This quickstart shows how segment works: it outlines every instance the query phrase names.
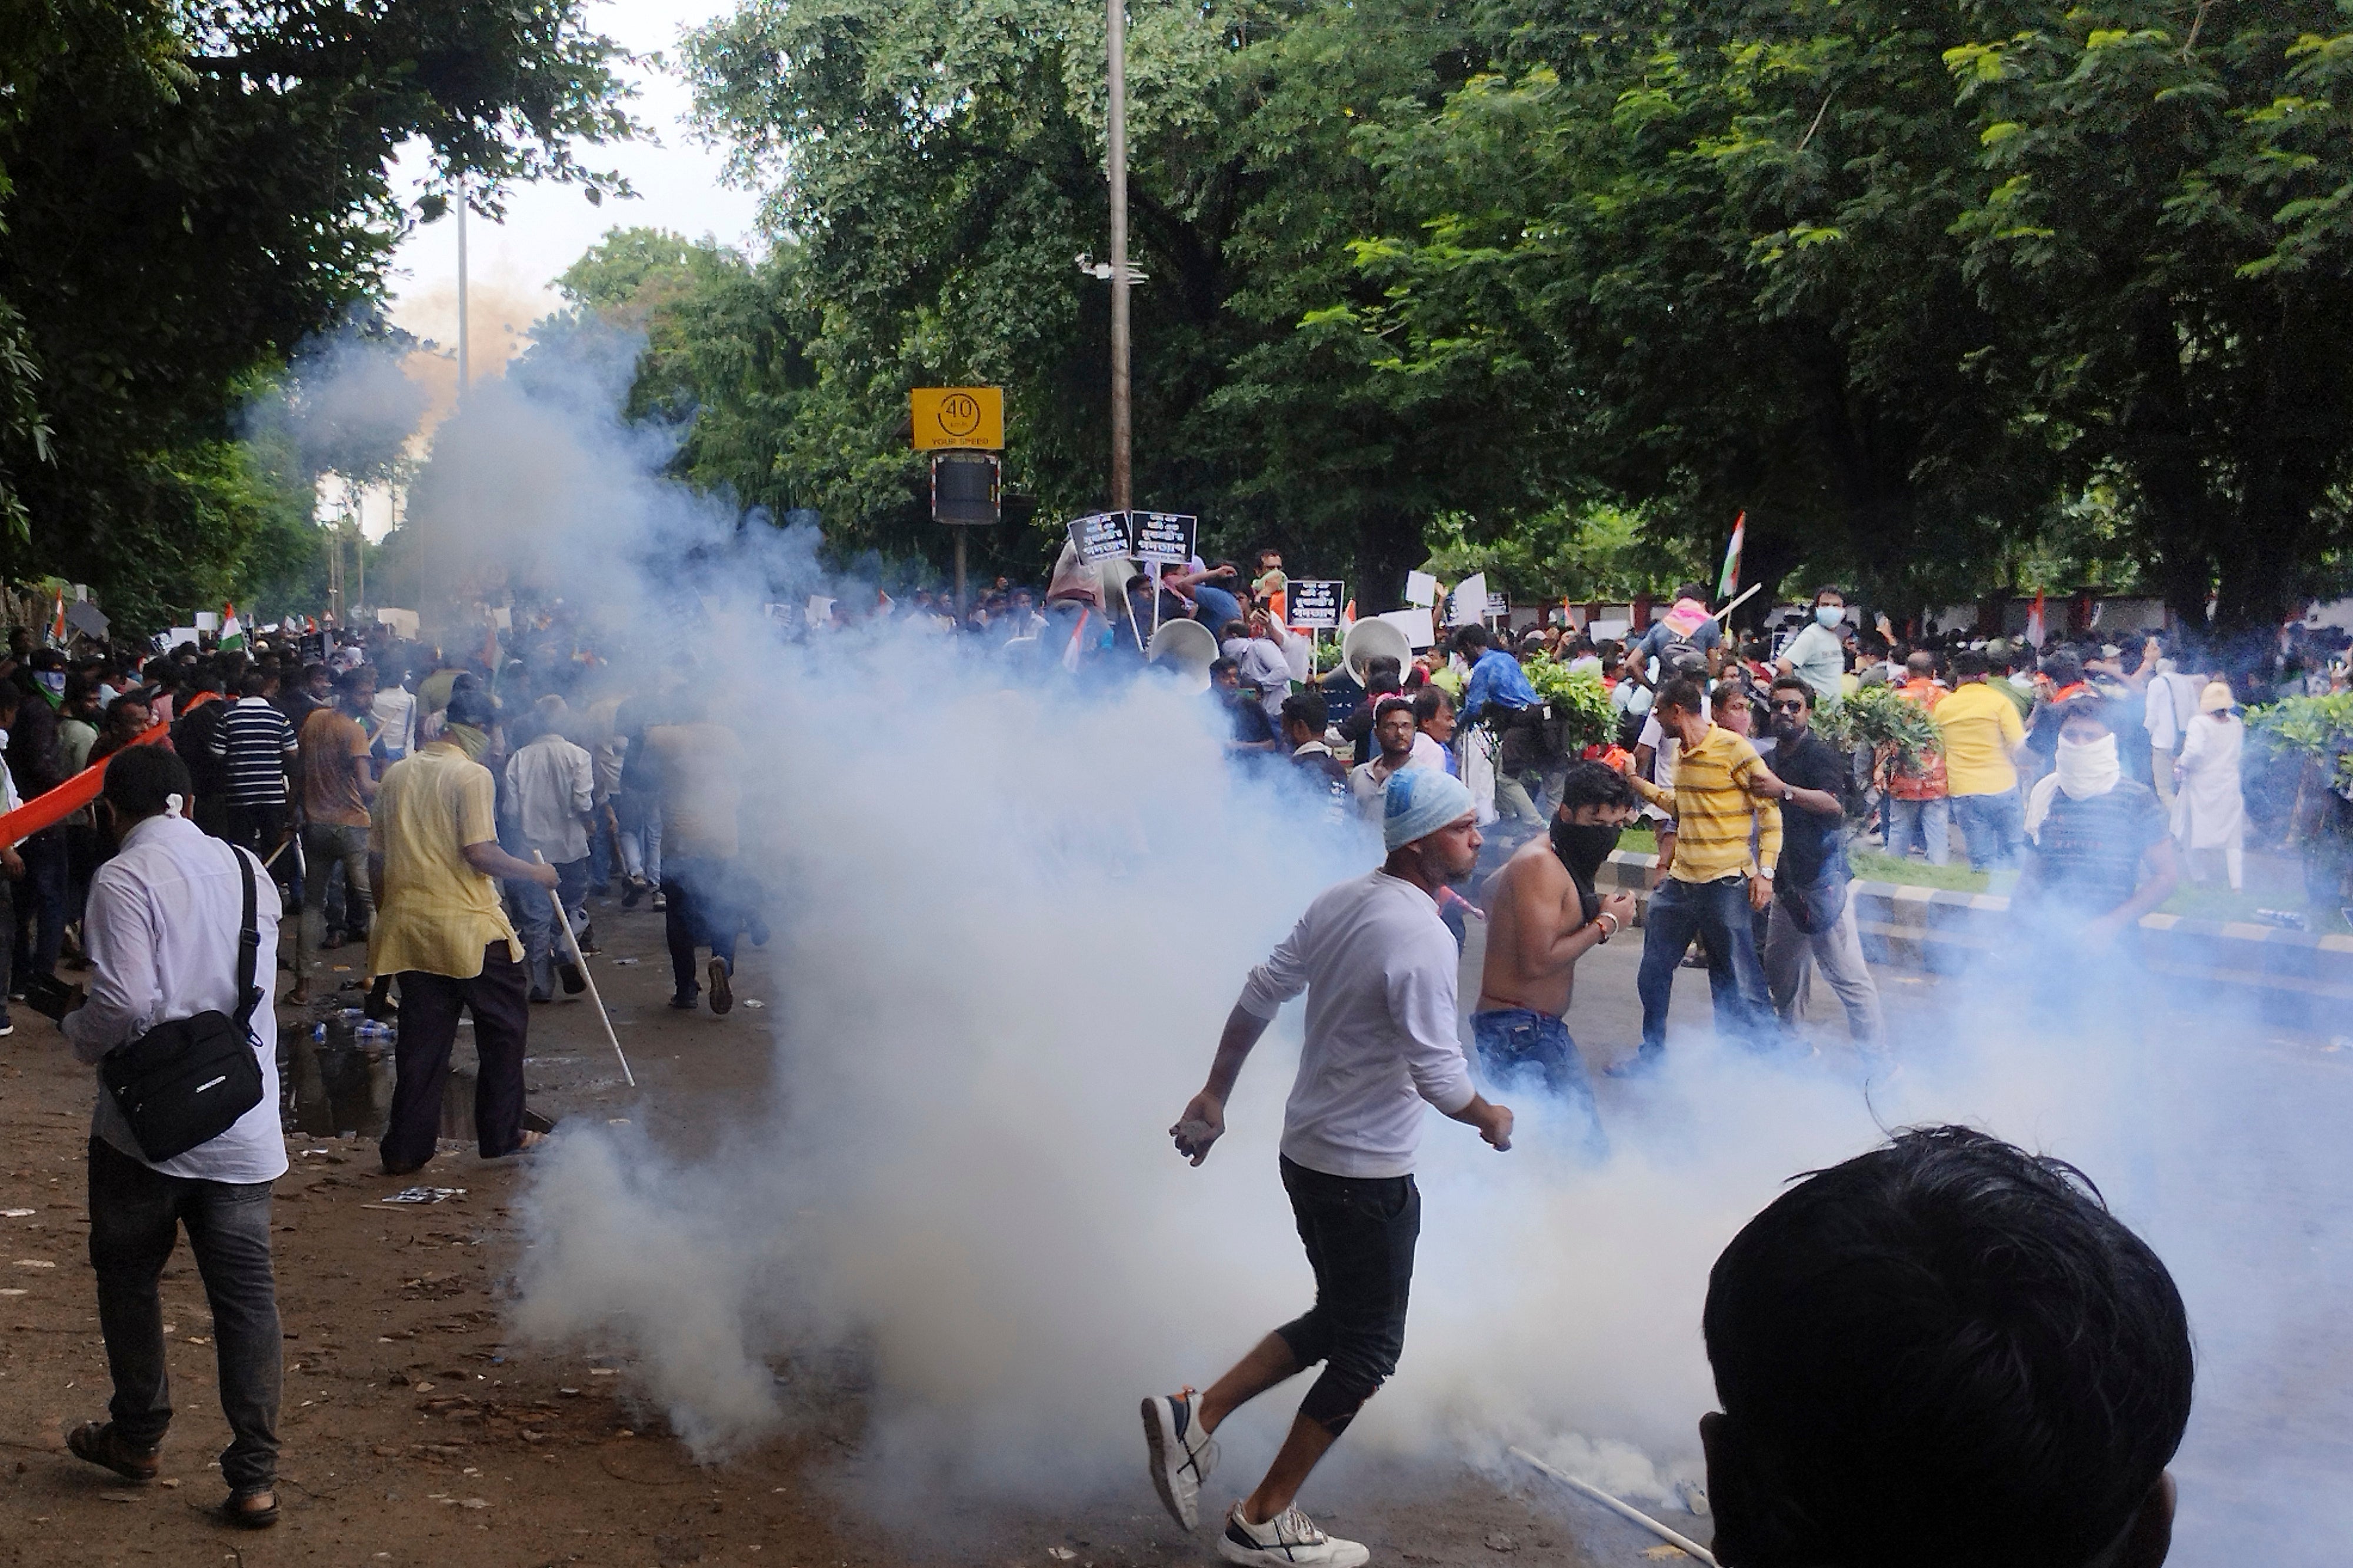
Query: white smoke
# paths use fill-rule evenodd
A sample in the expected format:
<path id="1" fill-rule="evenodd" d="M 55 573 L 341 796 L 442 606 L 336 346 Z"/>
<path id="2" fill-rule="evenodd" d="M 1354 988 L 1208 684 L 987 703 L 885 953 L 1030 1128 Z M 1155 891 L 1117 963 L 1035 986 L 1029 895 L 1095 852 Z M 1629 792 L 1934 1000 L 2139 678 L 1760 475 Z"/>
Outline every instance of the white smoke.
<path id="1" fill-rule="evenodd" d="M 568 1129 L 534 1175 L 516 1326 L 528 1337 L 628 1348 L 636 1387 L 702 1455 L 723 1456 L 788 1426 L 797 1407 L 788 1373 L 845 1351 L 866 1365 L 871 1468 L 906 1495 L 1038 1501 L 1141 1484 L 1134 1410 L 1141 1393 L 1208 1381 L 1312 1296 L 1273 1158 L 1299 1027 L 1292 1008 L 1243 1074 L 1225 1141 L 1199 1171 L 1175 1156 L 1164 1131 L 1197 1087 L 1240 981 L 1321 888 L 1373 863 L 1369 835 L 1335 832 L 1227 766 L 1199 700 L 1155 680 L 1096 694 L 885 625 L 790 647 L 758 613 L 814 591 L 866 605 L 871 587 L 822 578 L 812 538 L 737 520 L 653 477 L 667 447 L 617 424 L 612 357 L 594 374 L 524 366 L 445 426 L 413 513 L 455 549 L 630 624 L 639 653 L 698 655 L 759 699 L 729 705 L 763 785 L 746 803 L 746 853 L 767 875 L 777 1097 L 737 1111 L 713 1152 L 688 1160 L 628 1128 Z M 1906 1123 L 1959 1120 L 2082 1164 L 2176 1269 L 2205 1358 L 2183 1474 L 2182 1561 L 2215 1561 L 2253 1517 L 2286 1563 L 2349 1523 L 2332 1470 L 2349 1404 L 2330 1319 L 2348 1286 L 2334 1124 L 2351 1098 L 2341 1061 L 2317 1079 L 2252 1020 L 2211 1013 L 2196 1039 L 2106 1026 L 2102 1003 L 2054 1018 L 1982 979 L 1944 985 L 1945 1029 L 1901 1042 L 1905 1070 L 1864 1093 L 1850 1058 L 1765 1061 L 1679 1032 L 1662 1079 L 1607 1100 L 1612 1158 L 1593 1169 L 1567 1155 L 1543 1104 L 1522 1096 L 1519 1146 L 1501 1156 L 1433 1116 L 1423 1141 L 1424 1226 L 1404 1363 L 1343 1447 L 1493 1462 L 1515 1441 L 1615 1491 L 1664 1503 L 1700 1475 L 1694 1422 L 1714 1402 L 1698 1328 L 1708 1268 L 1725 1242 L 1793 1175 L 1852 1156 Z M 1221 1433 L 1237 1476 L 1278 1437 L 1303 1384 L 1259 1401 Z M 2266 1475 L 2305 1485 L 2288 1527 L 2267 1515 Z M 2284 1420 L 2294 1453 L 2264 1451 L 2272 1421 Z"/>

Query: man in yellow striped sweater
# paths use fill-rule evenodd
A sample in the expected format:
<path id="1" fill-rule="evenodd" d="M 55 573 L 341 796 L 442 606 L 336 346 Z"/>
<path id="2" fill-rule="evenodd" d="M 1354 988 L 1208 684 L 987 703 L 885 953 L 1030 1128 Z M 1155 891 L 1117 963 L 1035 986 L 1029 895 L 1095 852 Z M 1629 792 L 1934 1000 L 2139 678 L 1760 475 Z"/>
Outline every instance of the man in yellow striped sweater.
<path id="1" fill-rule="evenodd" d="M 1783 831 L 1778 801 L 1787 793 L 1747 740 L 1711 722 L 1708 702 L 1698 680 L 1681 678 L 1662 689 L 1654 709 L 1662 729 L 1680 742 L 1670 786 L 1632 780 L 1641 796 L 1672 815 L 1677 835 L 1673 861 L 1645 913 L 1643 956 L 1637 984 L 1643 1009 L 1642 1041 L 1637 1058 L 1620 1072 L 1654 1069 L 1663 1056 L 1666 1021 L 1675 970 L 1695 932 L 1732 973 L 1731 994 L 1718 1000 L 1718 1023 L 1755 1047 L 1768 1046 L 1779 1032 L 1754 939 L 1751 914 L 1768 906 Z"/>

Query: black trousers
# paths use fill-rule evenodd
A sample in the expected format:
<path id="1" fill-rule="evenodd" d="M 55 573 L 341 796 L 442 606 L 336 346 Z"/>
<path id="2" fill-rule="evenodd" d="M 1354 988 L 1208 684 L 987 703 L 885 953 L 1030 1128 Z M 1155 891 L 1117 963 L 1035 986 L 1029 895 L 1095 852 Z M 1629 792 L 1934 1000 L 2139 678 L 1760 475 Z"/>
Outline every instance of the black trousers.
<path id="1" fill-rule="evenodd" d="M 1345 1178 L 1314 1171 L 1282 1157 L 1280 1169 L 1316 1283 L 1316 1301 L 1311 1311 L 1276 1330 L 1302 1367 L 1322 1362 L 1325 1369 L 1300 1405 L 1300 1413 L 1337 1435 L 1396 1368 L 1402 1348 L 1420 1209 L 1418 1188 L 1411 1174 L 1391 1178 Z"/>
<path id="2" fill-rule="evenodd" d="M 523 1070 L 528 1014 L 526 966 L 511 959 L 504 941 L 487 945 L 480 975 L 459 978 L 416 971 L 399 973 L 401 1005 L 395 1052 L 397 1079 L 379 1152 L 387 1169 L 405 1170 L 422 1165 L 435 1152 L 459 1015 L 470 1011 L 480 1064 L 474 1100 L 479 1152 L 486 1158 L 510 1153 L 521 1145 L 525 1096 Z"/>

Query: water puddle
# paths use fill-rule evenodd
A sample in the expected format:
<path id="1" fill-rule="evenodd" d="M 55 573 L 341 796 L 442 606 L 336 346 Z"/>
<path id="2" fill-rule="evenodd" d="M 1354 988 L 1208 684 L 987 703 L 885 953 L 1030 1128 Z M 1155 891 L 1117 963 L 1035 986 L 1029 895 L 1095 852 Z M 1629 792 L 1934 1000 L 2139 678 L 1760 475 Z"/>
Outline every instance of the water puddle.
<path id="1" fill-rule="evenodd" d="M 322 1138 L 350 1134 L 380 1139 L 386 1123 L 396 1080 L 393 1026 L 366 1023 L 355 1008 L 331 1015 L 309 1031 L 282 1030 L 279 1048 L 282 1123 L 287 1130 Z M 455 1048 L 442 1101 L 439 1136 L 470 1140 L 474 1136 L 473 1104 L 478 1066 L 470 1037 L 462 1033 Z"/>

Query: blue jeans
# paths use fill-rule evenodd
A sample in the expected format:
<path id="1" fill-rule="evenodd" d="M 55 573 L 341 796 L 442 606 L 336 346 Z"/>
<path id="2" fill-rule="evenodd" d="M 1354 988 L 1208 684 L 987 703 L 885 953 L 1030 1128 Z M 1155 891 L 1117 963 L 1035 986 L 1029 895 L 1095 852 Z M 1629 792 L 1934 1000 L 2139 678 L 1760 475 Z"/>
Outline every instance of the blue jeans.
<path id="1" fill-rule="evenodd" d="M 1594 1094 L 1586 1068 L 1563 1018 L 1528 1009 L 1512 1008 L 1478 1011 L 1471 1018 L 1481 1069 L 1499 1090 L 1533 1074 L 1540 1078 L 1544 1091 L 1579 1110 L 1587 1121 L 1586 1145 L 1594 1155 L 1607 1154 L 1607 1141 L 1601 1132 Z"/>
<path id="2" fill-rule="evenodd" d="M 619 846 L 625 874 L 632 878 L 640 878 L 659 888 L 662 880 L 662 816 L 659 791 L 625 788 L 615 796 L 616 815 L 619 828 Z"/>
<path id="3" fill-rule="evenodd" d="M 1941 866 L 1949 863 L 1950 800 L 1945 796 L 1927 800 L 1905 800 L 1890 796 L 1887 802 L 1890 824 L 1888 851 L 1899 858 L 1906 857 L 1915 841 L 1923 847 L 1928 864 Z"/>
<path id="4" fill-rule="evenodd" d="M 1972 868 L 1980 871 L 2005 868 L 2014 864 L 2022 835 L 2022 806 L 2017 787 L 2000 793 L 1951 796 L 1951 805 L 1965 837 L 1965 847 Z"/>
<path id="5" fill-rule="evenodd" d="M 236 1184 L 165 1175 L 93 1138 L 89 1144 L 89 1249 L 97 1281 L 99 1317 L 113 1387 L 109 1414 L 128 1447 L 150 1450 L 160 1443 L 172 1418 L 159 1281 L 184 1226 L 212 1315 L 219 1395 L 233 1439 L 220 1458 L 223 1479 L 233 1490 L 267 1489 L 274 1479 L 279 1446 L 275 1430 L 282 1381 L 280 1321 L 275 1297 L 270 1243 L 271 1184 Z"/>
<path id="6" fill-rule="evenodd" d="M 512 884 L 532 992 L 547 996 L 554 992 L 556 958 L 569 950 L 557 927 L 545 889 L 519 880 Z M 587 857 L 554 865 L 558 879 L 555 893 L 576 926 L 582 914 L 589 876 Z"/>
<path id="7" fill-rule="evenodd" d="M 1643 954 L 1636 985 L 1643 1010 L 1641 1057 L 1654 1060 L 1664 1049 L 1666 1022 L 1676 969 L 1694 935 L 1700 935 L 1715 963 L 1729 966 L 1731 987 L 1719 1005 L 1719 1026 L 1759 1049 L 1774 1042 L 1778 1029 L 1755 942 L 1745 875 L 1703 884 L 1669 877 L 1653 894 L 1645 915 Z"/>

